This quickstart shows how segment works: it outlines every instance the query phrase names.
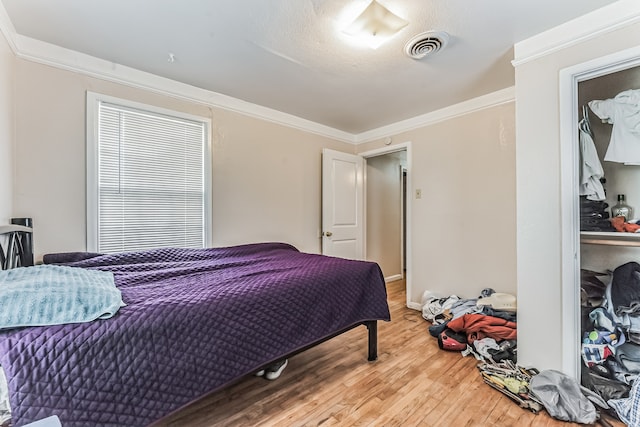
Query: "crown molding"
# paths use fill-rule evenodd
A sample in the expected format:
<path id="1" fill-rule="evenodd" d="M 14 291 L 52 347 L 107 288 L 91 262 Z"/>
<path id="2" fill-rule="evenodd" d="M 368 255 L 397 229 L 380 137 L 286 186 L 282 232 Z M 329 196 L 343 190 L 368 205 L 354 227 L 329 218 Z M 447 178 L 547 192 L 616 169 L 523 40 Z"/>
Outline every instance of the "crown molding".
<path id="1" fill-rule="evenodd" d="M 356 137 L 352 134 L 324 125 L 286 113 L 218 93 L 193 86 L 98 58 L 14 33 L 13 38 L 16 48 L 16 56 L 23 59 L 117 83 L 209 106 L 217 107 L 296 129 L 353 144 Z"/>
<path id="2" fill-rule="evenodd" d="M 17 54 L 17 49 L 15 41 L 15 36 L 16 32 L 14 27 L 6 11 L 2 2 L 0 0 L 0 31 L 4 36 L 8 44 L 12 50 L 14 54 Z"/>
<path id="3" fill-rule="evenodd" d="M 355 135 L 356 139 L 356 144 L 360 144 L 387 137 L 396 135 L 400 133 L 431 125 L 457 117 L 503 104 L 515 101 L 515 87 L 513 86 L 484 95 L 428 113 L 381 127 Z"/>
<path id="4" fill-rule="evenodd" d="M 611 32 L 640 21 L 640 2 L 636 0 L 618 0 L 618 1 L 591 12 L 519 42 L 514 45 L 514 56 L 513 65 L 518 66 L 545 56 L 574 45 L 600 36 L 605 33 Z"/>
<path id="5" fill-rule="evenodd" d="M 7 13 L 0 0 L 0 30 L 17 57 L 34 62 L 124 85 L 208 106 L 213 106 L 270 122 L 355 145 L 419 128 L 483 109 L 514 101 L 515 97 L 515 89 L 511 87 L 472 99 L 435 111 L 358 134 L 346 132 L 293 115 L 183 83 L 58 46 L 17 34 Z"/>

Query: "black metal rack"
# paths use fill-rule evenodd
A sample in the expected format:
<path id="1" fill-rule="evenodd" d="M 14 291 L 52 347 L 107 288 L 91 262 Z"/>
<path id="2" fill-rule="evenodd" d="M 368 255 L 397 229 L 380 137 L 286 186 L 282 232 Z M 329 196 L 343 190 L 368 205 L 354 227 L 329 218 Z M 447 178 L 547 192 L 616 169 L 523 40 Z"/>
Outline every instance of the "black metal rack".
<path id="1" fill-rule="evenodd" d="M 0 269 L 4 270 L 13 268 L 30 266 L 34 265 L 33 246 L 33 231 L 31 218 L 13 218 L 10 225 L 0 225 L 0 237 L 4 237 L 0 242 Z M 2 247 L 2 243 L 6 244 L 5 248 Z"/>

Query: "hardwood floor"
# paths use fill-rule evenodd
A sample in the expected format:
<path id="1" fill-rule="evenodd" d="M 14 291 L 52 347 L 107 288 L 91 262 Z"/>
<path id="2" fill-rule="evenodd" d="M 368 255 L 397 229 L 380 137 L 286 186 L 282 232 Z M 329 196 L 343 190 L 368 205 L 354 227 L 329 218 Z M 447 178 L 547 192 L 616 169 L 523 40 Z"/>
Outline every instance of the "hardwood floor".
<path id="1" fill-rule="evenodd" d="M 288 366 L 279 379 L 272 381 L 250 376 L 227 389 L 204 398 L 159 423 L 160 426 L 202 427 L 211 426 L 461 426 L 558 426 L 578 425 L 553 420 L 545 411 L 537 415 L 520 407 L 504 395 L 485 384 L 476 368 L 476 359 L 463 357 L 458 353 L 439 350 L 435 339 L 428 334 L 428 324 L 418 312 L 405 307 L 404 281 L 388 283 L 389 302 L 392 318 L 392 322 L 379 322 L 378 361 L 367 362 L 367 333 L 364 325 L 291 358 Z"/>

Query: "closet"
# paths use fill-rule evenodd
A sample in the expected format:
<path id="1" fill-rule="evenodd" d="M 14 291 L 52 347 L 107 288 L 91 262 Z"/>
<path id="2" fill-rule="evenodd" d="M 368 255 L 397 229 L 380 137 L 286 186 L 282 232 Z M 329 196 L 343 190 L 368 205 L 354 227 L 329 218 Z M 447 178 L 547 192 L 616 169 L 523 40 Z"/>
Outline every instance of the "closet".
<path id="1" fill-rule="evenodd" d="M 605 161 L 605 155 L 610 147 L 613 127 L 621 124 L 619 113 L 613 124 L 602 120 L 606 112 L 617 107 L 615 97 L 631 89 L 637 90 L 637 122 L 638 140 L 640 144 L 640 66 L 578 82 L 578 116 L 584 131 L 590 132 L 604 175 L 604 182 L 606 214 L 611 215 L 611 208 L 617 203 L 618 195 L 624 195 L 626 203 L 632 208 L 632 216 L 624 221 L 619 218 L 617 224 L 628 231 L 607 231 L 606 222 L 598 223 L 598 209 L 605 206 L 587 201 L 585 196 L 581 196 L 580 205 L 581 226 L 580 238 L 581 298 L 581 329 L 580 362 L 583 386 L 613 394 L 602 397 L 606 399 L 621 397 L 614 394 L 623 392 L 627 384 L 637 376 L 640 368 L 640 335 L 633 335 L 636 326 L 640 327 L 640 309 L 635 310 L 633 303 L 628 311 L 622 305 L 613 303 L 623 301 L 636 290 L 640 293 L 640 265 L 636 275 L 632 262 L 640 263 L 640 232 L 633 232 L 636 227 L 624 225 L 640 220 L 640 158 L 628 160 L 634 164 L 627 164 L 619 157 L 614 161 Z M 611 309 L 599 308 L 599 280 L 604 291 L 608 285 L 608 294 L 602 295 Z M 585 158 L 581 154 L 578 169 L 582 167 Z M 608 320 L 608 315 L 612 310 L 616 315 Z M 605 326 L 612 319 L 614 326 Z M 615 270 L 616 281 L 612 285 Z M 608 334 L 609 329 L 614 329 L 612 334 Z M 599 104 L 592 101 L 605 101 Z M 615 322 L 621 326 L 616 329 Z"/>

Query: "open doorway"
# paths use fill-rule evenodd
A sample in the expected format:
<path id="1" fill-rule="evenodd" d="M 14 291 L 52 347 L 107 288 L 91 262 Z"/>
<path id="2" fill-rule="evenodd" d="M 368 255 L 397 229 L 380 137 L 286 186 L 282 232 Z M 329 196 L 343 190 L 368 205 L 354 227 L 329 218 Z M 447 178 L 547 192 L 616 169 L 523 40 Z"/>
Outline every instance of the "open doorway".
<path id="1" fill-rule="evenodd" d="M 377 262 L 380 266 L 387 282 L 405 279 L 407 295 L 407 305 L 411 308 L 411 291 L 411 196 L 411 147 L 409 142 L 366 152 L 360 154 L 365 160 L 365 249 L 366 259 Z"/>
<path id="2" fill-rule="evenodd" d="M 405 251 L 403 231 L 404 225 L 404 209 L 403 202 L 405 198 L 403 183 L 403 171 L 406 167 L 406 151 L 404 150 L 367 158 L 365 167 L 366 181 L 365 201 L 366 205 L 365 252 L 368 260 L 377 262 L 380 266 L 387 282 L 404 279 L 404 268 L 403 255 Z"/>

